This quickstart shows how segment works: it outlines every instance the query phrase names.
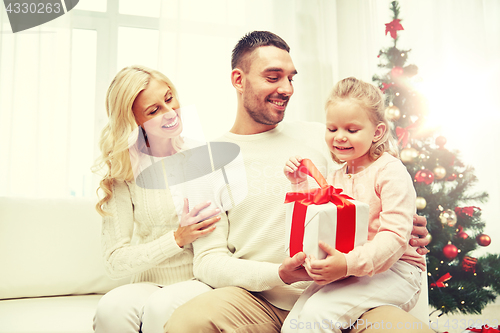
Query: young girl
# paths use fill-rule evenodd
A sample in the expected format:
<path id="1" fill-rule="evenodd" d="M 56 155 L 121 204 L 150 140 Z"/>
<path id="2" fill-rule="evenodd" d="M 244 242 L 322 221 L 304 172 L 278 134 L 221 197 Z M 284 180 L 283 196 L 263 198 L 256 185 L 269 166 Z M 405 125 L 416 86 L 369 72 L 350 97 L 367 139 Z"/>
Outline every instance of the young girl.
<path id="1" fill-rule="evenodd" d="M 356 320 L 367 310 L 383 305 L 393 305 L 408 311 L 416 304 L 420 290 L 421 273 L 425 268 L 425 259 L 417 253 L 415 248 L 408 246 L 416 197 L 411 178 L 397 156 L 397 150 L 384 115 L 384 100 L 381 91 L 372 85 L 354 78 L 347 78 L 336 84 L 326 103 L 326 132 L 325 139 L 334 160 L 339 163 L 344 163 L 343 167 L 328 177 L 329 183 L 359 201 L 369 204 L 369 229 L 368 242 L 344 254 L 321 242 L 320 247 L 328 253 L 328 258 L 321 260 L 311 257 L 306 260 L 305 268 L 314 282 L 301 296 L 291 311 L 282 328 L 282 332 L 338 332 L 342 329 L 357 325 Z M 302 190 L 307 188 L 306 175 L 299 171 L 301 157 L 291 157 L 285 167 L 285 174 L 293 185 L 293 190 Z"/>

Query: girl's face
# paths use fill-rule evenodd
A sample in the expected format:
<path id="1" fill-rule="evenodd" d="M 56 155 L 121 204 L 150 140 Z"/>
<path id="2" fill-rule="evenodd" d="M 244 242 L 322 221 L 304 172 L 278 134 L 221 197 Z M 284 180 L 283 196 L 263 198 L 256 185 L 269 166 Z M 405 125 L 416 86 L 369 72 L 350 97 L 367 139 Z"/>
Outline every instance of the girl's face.
<path id="1" fill-rule="evenodd" d="M 133 104 L 132 109 L 137 124 L 144 128 L 147 134 L 150 145 L 152 140 L 157 140 L 160 142 L 180 135 L 182 131 L 182 125 L 179 113 L 179 103 L 173 94 L 169 86 L 164 82 L 152 78 L 146 88 L 138 94 Z"/>
<path id="2" fill-rule="evenodd" d="M 375 126 L 369 118 L 368 111 L 359 103 L 355 100 L 351 99 L 343 99 L 328 107 L 326 118 L 326 130 L 325 139 L 330 151 L 337 156 L 338 159 L 347 162 L 348 166 L 365 167 L 369 166 L 372 162 L 369 157 L 368 153 L 372 143 L 378 141 L 384 134 L 386 129 L 385 124 L 381 123 Z"/>

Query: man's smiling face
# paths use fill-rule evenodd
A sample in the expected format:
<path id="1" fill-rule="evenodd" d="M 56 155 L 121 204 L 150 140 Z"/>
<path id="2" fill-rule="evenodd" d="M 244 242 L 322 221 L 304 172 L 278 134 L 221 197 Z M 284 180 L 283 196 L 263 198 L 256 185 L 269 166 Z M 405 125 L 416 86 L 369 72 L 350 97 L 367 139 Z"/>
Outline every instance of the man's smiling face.
<path id="1" fill-rule="evenodd" d="M 248 73 L 245 73 L 243 91 L 243 106 L 251 118 L 257 123 L 267 125 L 276 125 L 283 120 L 286 107 L 290 98 L 293 93 L 292 79 L 297 72 L 294 66 L 291 58 L 288 52 L 273 46 L 264 46 L 258 48 L 246 57 L 250 57 Z"/>

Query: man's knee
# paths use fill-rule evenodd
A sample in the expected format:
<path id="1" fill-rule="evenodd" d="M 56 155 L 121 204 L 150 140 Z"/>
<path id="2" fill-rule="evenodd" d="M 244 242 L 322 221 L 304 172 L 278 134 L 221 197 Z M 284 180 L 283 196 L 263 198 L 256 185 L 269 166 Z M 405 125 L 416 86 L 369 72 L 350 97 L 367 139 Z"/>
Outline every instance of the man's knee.
<path id="1" fill-rule="evenodd" d="M 164 326 L 164 331 L 169 333 L 202 332 L 219 332 L 219 331 L 214 323 L 214 318 L 218 312 L 214 306 L 210 306 L 210 298 L 203 294 L 198 296 L 177 308 Z M 205 294 L 209 294 L 212 292 L 210 291 Z"/>

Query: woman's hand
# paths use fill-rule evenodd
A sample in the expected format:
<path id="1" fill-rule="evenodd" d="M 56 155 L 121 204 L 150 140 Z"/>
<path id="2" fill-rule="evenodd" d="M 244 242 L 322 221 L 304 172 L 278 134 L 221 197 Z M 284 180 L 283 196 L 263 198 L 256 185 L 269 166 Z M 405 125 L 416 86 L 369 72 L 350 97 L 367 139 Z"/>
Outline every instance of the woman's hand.
<path id="1" fill-rule="evenodd" d="M 297 155 L 297 156 L 290 157 L 289 162 L 288 160 L 284 168 L 284 173 L 285 175 L 289 180 L 292 184 L 298 184 L 303 182 L 307 179 L 307 175 L 300 170 L 300 166 L 302 159 L 301 157 Z"/>
<path id="2" fill-rule="evenodd" d="M 205 235 L 215 230 L 215 226 L 214 223 L 220 220 L 221 216 L 215 216 L 208 219 L 206 217 L 213 216 L 221 211 L 218 209 L 214 209 L 199 213 L 210 205 L 210 202 L 206 202 L 195 206 L 191 212 L 189 212 L 189 207 L 188 200 L 184 198 L 184 206 L 180 224 L 178 228 L 174 233 L 174 237 L 176 242 L 179 247 L 182 247 L 193 242 L 200 237 Z"/>

